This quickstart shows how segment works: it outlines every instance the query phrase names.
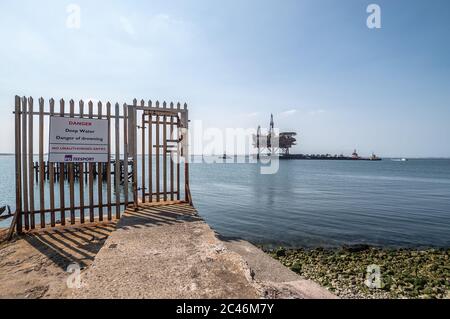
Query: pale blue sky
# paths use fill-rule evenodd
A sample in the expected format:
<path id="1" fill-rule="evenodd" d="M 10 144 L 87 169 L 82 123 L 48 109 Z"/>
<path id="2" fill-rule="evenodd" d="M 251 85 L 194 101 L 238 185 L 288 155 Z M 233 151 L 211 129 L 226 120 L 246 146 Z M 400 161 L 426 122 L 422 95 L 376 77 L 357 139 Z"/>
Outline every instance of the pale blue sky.
<path id="1" fill-rule="evenodd" d="M 37 97 L 91 98 L 129 103 L 134 98 L 188 101 L 192 120 L 204 119 L 204 125 L 222 128 L 268 126 L 270 113 L 274 113 L 277 126 L 284 130 L 296 130 L 300 135 L 300 145 L 294 152 L 311 153 L 351 153 L 355 147 L 365 156 L 373 151 L 382 156 L 429 157 L 450 157 L 450 30 L 450 2 L 446 0 L 416 1 L 343 0 L 225 1 L 48 1 L 1 0 L 0 5 L 0 105 L 4 115 L 0 119 L 3 137 L 0 141 L 0 152 L 13 152 L 13 103 L 15 94 Z M 380 4 L 382 11 L 382 30 L 369 30 L 366 25 L 366 6 L 371 3 Z M 81 26 L 79 30 L 66 28 L 66 5 L 75 3 L 81 6 Z"/>

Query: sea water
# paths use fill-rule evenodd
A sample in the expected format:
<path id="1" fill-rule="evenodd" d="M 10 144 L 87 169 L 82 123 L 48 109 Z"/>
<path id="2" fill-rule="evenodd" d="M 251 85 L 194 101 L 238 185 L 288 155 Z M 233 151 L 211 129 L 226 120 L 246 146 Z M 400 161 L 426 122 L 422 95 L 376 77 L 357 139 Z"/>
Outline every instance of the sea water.
<path id="1" fill-rule="evenodd" d="M 404 162 L 386 159 L 379 162 L 355 161 L 298 160 L 280 161 L 279 173 L 271 175 L 262 175 L 260 164 L 207 163 L 193 163 L 190 170 L 192 198 L 199 213 L 217 233 L 226 238 L 241 238 L 257 244 L 272 246 L 309 247 L 327 247 L 357 244 L 366 244 L 387 247 L 450 247 L 450 159 L 414 159 Z M 15 197 L 14 157 L 0 157 L 0 206 L 8 204 L 14 209 Z M 8 225 L 4 221 L 0 226 Z"/>

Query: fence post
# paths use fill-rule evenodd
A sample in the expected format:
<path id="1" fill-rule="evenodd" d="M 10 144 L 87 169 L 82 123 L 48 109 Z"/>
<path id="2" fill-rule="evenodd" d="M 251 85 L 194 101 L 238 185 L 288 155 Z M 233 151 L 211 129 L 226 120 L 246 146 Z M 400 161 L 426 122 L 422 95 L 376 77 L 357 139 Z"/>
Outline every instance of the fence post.
<path id="1" fill-rule="evenodd" d="M 97 190 L 98 210 L 99 221 L 102 222 L 103 220 L 103 168 L 103 164 L 100 162 L 97 163 L 98 168 L 97 173 L 98 173 L 97 178 L 97 186 L 98 186 Z M 98 102 L 98 119 L 102 119 L 102 106 L 103 108 L 102 102 Z"/>
<path id="2" fill-rule="evenodd" d="M 85 205 L 84 186 L 85 174 L 84 167 L 84 163 L 79 163 L 79 174 L 78 178 L 79 184 L 79 191 L 80 213 L 80 223 L 83 224 L 85 223 Z M 80 99 L 79 104 L 79 115 L 81 119 L 84 117 L 84 101 Z"/>
<path id="3" fill-rule="evenodd" d="M 145 110 L 142 114 L 141 131 L 142 131 L 141 140 L 142 144 L 141 147 L 142 165 L 141 163 L 142 168 L 141 172 L 142 176 L 141 175 L 142 183 L 141 187 L 142 197 L 142 202 L 145 203 L 146 201 L 146 173 L 145 175 L 146 169 L 146 162 L 145 157 L 146 151 L 145 153 L 146 140 L 146 136 L 145 131 L 146 127 L 145 122 Z M 141 107 L 144 108 L 145 104 L 144 100 L 141 100 Z"/>
<path id="4" fill-rule="evenodd" d="M 89 179 L 88 183 L 89 191 L 89 219 L 92 224 L 95 220 L 94 213 L 94 184 L 93 180 L 94 172 L 94 165 L 93 163 L 89 163 Z M 93 102 L 89 100 L 88 105 L 88 115 L 91 120 L 93 117 Z"/>
<path id="5" fill-rule="evenodd" d="M 189 196 L 190 189 L 189 188 L 189 162 L 190 160 L 189 155 L 190 157 L 188 141 L 189 137 L 188 135 L 189 121 L 187 105 L 186 103 L 184 104 L 183 121 L 182 119 L 184 131 L 183 136 L 183 153 L 185 161 L 185 201 L 188 202 L 190 201 Z"/>
<path id="6" fill-rule="evenodd" d="M 106 110 L 108 125 L 108 160 L 106 168 L 107 190 L 107 201 L 108 205 L 107 209 L 108 221 L 112 220 L 112 200 L 111 179 L 111 142 L 112 144 L 111 135 L 111 103 L 107 102 L 106 106 Z"/>
<path id="7" fill-rule="evenodd" d="M 40 201 L 40 210 L 41 228 L 45 228 L 45 212 L 44 214 L 45 206 L 44 180 L 45 179 L 44 150 L 44 114 L 43 116 L 44 110 L 44 99 L 41 97 L 39 100 L 39 179 Z"/>
<path id="8" fill-rule="evenodd" d="M 170 171 L 170 197 L 171 201 L 174 201 L 174 171 L 173 152 L 174 150 L 172 149 L 169 155 Z M 174 119 L 173 114 L 171 114 L 170 119 L 170 138 L 169 138 L 171 141 L 175 140 L 174 135 Z M 171 111 L 174 111 L 174 103 L 170 103 L 170 107 Z M 166 147 L 167 149 L 167 144 Z"/>
<path id="9" fill-rule="evenodd" d="M 128 145 L 128 113 L 127 106 L 125 103 L 123 106 L 124 119 L 123 123 L 124 129 L 124 172 L 123 176 L 124 182 L 124 188 L 125 206 L 125 210 L 127 210 L 129 202 L 129 198 L 128 177 L 128 150 L 129 152 Z"/>
<path id="10" fill-rule="evenodd" d="M 116 208 L 115 213 L 116 211 L 116 218 L 119 219 L 120 217 L 120 116 L 120 107 L 118 102 L 115 105 L 115 171 L 115 190 Z"/>
<path id="11" fill-rule="evenodd" d="M 65 179 L 65 163 L 61 161 L 60 166 L 59 181 L 60 209 L 61 225 L 65 226 L 66 222 L 65 213 L 65 191 L 64 187 Z M 65 115 L 65 102 L 62 98 L 60 101 L 60 117 L 64 117 Z"/>
<path id="12" fill-rule="evenodd" d="M 50 203 L 51 217 L 50 215 L 51 223 L 51 227 L 55 227 L 56 222 L 55 211 L 55 192 L 54 188 L 55 180 L 55 163 L 53 162 L 48 161 L 48 166 L 50 182 Z M 55 101 L 52 97 L 49 101 L 50 111 L 50 118 L 49 122 L 51 119 L 55 114 Z"/>
<path id="13" fill-rule="evenodd" d="M 21 110 L 21 99 L 18 95 L 15 98 L 15 167 L 16 183 L 15 181 L 16 187 L 16 206 L 17 218 L 16 225 L 17 233 L 21 234 L 23 230 L 22 227 L 22 209 L 21 186 L 21 132 L 21 120 L 20 116 Z"/>
<path id="14" fill-rule="evenodd" d="M 177 182 L 176 181 L 177 189 L 177 200 L 180 201 L 181 197 L 180 179 L 181 159 L 181 145 L 180 141 L 181 137 L 181 129 L 182 125 L 181 124 L 179 115 L 181 111 L 181 104 L 177 102 L 177 141 L 178 139 L 177 146 L 177 174 L 176 178 Z"/>
<path id="15" fill-rule="evenodd" d="M 133 166 L 133 179 L 132 177 L 133 183 L 133 192 L 134 210 L 136 211 L 138 207 L 138 202 L 137 169 L 138 171 L 137 164 L 137 128 L 136 124 L 137 120 L 137 99 L 134 99 L 132 109 L 131 107 L 132 117 L 132 131 L 130 132 L 129 133 L 131 137 L 133 142 L 132 144 Z"/>
<path id="16" fill-rule="evenodd" d="M 167 118 L 165 114 L 163 117 L 163 169 L 163 193 L 164 193 L 163 197 L 164 201 L 167 201 L 167 122 Z M 163 108 L 165 112 L 167 109 L 167 104 L 164 100 L 163 104 Z"/>
<path id="17" fill-rule="evenodd" d="M 156 173 L 156 201 L 160 203 L 160 117 L 158 113 L 156 115 L 156 141 L 155 146 L 156 150 L 156 167 L 155 165 Z M 156 101 L 156 108 L 159 108 L 159 101 Z"/>
<path id="18" fill-rule="evenodd" d="M 33 147 L 33 141 L 34 131 L 33 124 L 34 120 L 33 115 L 33 111 L 34 101 L 32 97 L 28 97 L 28 104 L 29 108 L 28 113 L 28 174 L 29 182 L 28 180 L 29 194 L 29 205 L 30 225 L 31 229 L 35 229 L 35 209 L 34 198 L 35 200 L 34 191 L 34 180 L 33 173 L 34 165 L 33 156 L 34 152 Z"/>
<path id="19" fill-rule="evenodd" d="M 25 223 L 25 229 L 29 231 L 29 218 L 28 185 L 28 176 L 27 169 L 28 171 L 27 162 L 27 98 L 23 96 L 22 101 L 22 174 L 23 202 L 23 207 Z"/>
<path id="20" fill-rule="evenodd" d="M 73 164 L 72 162 L 68 164 L 69 183 L 69 187 L 70 209 L 70 221 L 71 225 L 75 224 L 75 191 L 74 186 L 75 188 L 74 181 L 75 177 L 74 176 L 74 162 Z M 70 118 L 74 118 L 75 108 L 75 103 L 73 99 L 69 101 L 69 106 Z"/>
<path id="21" fill-rule="evenodd" d="M 151 112 L 149 112 L 148 117 L 148 137 L 149 159 L 149 164 L 148 168 L 149 172 L 149 202 L 152 203 L 153 201 L 153 148 L 153 124 L 152 122 L 153 116 Z M 152 108 L 152 101 L 149 101 L 148 105 Z"/>

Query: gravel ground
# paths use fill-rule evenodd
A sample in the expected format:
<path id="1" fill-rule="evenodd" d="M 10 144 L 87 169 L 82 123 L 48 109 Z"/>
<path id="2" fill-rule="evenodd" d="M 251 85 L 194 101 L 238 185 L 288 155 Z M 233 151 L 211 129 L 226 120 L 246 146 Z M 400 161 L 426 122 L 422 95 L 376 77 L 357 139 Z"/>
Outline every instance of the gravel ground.
<path id="1" fill-rule="evenodd" d="M 434 249 L 422 250 L 400 249 L 381 249 L 364 246 L 346 247 L 340 249 L 302 249 L 288 250 L 283 248 L 265 251 L 270 255 L 281 262 L 295 272 L 320 284 L 342 298 L 434 298 L 441 299 L 450 297 L 450 274 L 449 249 Z M 380 269 L 380 283 L 379 288 L 369 288 L 365 283 L 368 274 L 367 269 L 371 265 L 378 265 Z"/>

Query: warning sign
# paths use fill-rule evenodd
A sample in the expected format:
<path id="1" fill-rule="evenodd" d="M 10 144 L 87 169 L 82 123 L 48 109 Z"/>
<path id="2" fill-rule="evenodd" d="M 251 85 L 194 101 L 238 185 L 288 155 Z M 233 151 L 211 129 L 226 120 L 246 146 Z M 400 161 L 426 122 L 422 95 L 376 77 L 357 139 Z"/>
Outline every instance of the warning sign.
<path id="1" fill-rule="evenodd" d="M 73 118 L 50 116 L 49 149 L 49 162 L 74 162 L 79 163 L 108 162 L 109 158 L 108 147 L 108 121 L 99 119 L 87 119 Z"/>

